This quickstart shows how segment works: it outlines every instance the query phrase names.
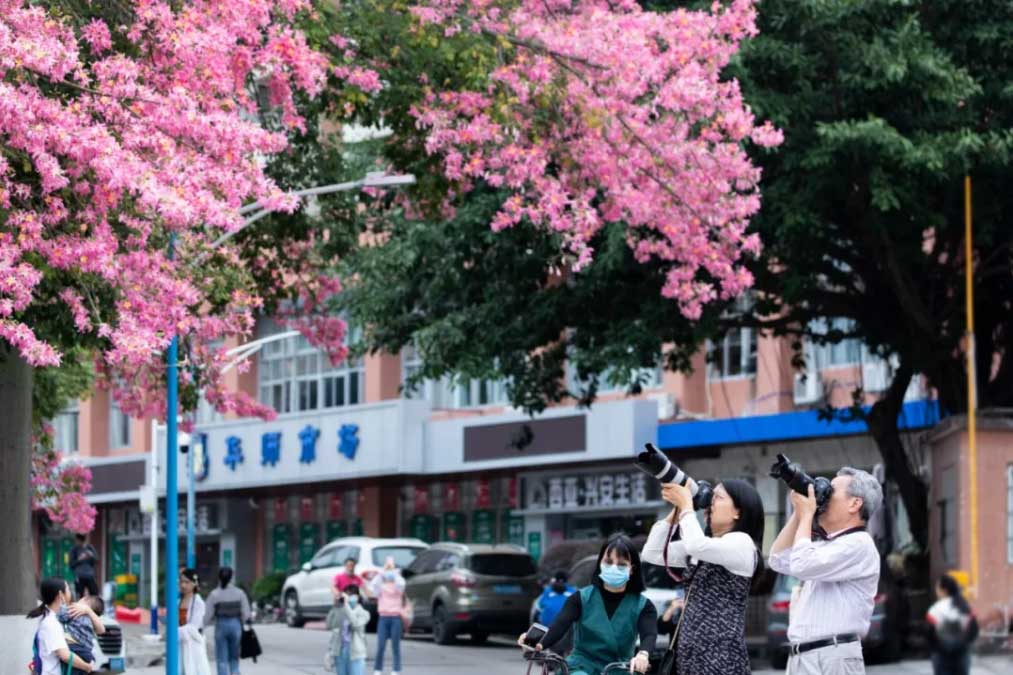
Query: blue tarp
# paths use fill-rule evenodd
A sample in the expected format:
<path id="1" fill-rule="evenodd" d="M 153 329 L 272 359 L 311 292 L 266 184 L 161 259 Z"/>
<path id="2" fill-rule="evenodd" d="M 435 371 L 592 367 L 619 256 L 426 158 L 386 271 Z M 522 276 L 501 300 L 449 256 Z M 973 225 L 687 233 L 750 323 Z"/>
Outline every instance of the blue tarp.
<path id="1" fill-rule="evenodd" d="M 699 421 L 678 422 L 658 425 L 657 444 L 662 449 L 689 448 L 866 434 L 868 430 L 864 420 L 844 421 L 839 417 L 850 418 L 846 409 L 832 419 L 820 419 L 818 410 L 806 410 L 767 415 Z M 941 420 L 938 400 L 922 400 L 905 403 L 898 418 L 899 427 L 902 431 L 930 428 Z"/>

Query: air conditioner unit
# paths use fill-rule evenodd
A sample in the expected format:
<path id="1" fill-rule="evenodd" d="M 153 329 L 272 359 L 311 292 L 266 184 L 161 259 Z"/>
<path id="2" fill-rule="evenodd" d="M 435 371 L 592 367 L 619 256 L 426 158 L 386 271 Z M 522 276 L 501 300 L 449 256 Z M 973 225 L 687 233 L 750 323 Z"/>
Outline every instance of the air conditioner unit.
<path id="1" fill-rule="evenodd" d="M 817 402 L 820 398 L 822 393 L 821 380 L 819 373 L 795 373 L 793 395 L 794 403 L 798 405 Z"/>
<path id="2" fill-rule="evenodd" d="M 862 362 L 862 382 L 864 391 L 869 392 L 881 392 L 886 390 L 891 382 L 893 373 L 889 363 L 885 360 L 874 357 L 872 360 Z"/>
<path id="3" fill-rule="evenodd" d="M 669 419 L 675 416 L 677 412 L 677 408 L 675 398 L 672 394 L 663 392 L 649 395 L 648 398 L 654 400 L 658 403 L 658 419 L 662 420 Z"/>

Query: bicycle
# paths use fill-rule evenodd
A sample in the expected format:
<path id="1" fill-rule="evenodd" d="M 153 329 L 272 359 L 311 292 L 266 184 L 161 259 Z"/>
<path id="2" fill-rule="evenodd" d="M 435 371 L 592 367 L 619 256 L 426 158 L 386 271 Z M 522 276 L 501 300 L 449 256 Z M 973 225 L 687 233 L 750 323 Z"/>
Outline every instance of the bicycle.
<path id="1" fill-rule="evenodd" d="M 570 675 L 570 668 L 564 657 L 548 650 L 536 650 L 526 645 L 522 647 L 524 654 L 524 659 L 529 661 L 527 675 L 531 675 L 532 669 L 537 662 L 542 665 L 541 675 L 548 675 L 554 671 L 561 675 Z M 600 675 L 609 675 L 610 673 L 622 671 L 628 673 L 630 672 L 630 661 L 621 661 L 607 664 L 602 670 Z"/>

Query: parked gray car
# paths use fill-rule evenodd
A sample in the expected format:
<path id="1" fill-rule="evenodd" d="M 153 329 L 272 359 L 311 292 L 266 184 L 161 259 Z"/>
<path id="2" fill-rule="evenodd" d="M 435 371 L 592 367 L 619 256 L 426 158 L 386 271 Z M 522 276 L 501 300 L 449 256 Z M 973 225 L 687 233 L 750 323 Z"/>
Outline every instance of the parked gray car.
<path id="1" fill-rule="evenodd" d="M 403 573 L 406 579 L 406 592 L 414 607 L 413 628 L 431 629 L 435 643 L 443 645 L 452 643 L 459 633 L 469 634 L 473 643 L 481 644 L 494 632 L 518 635 L 528 627 L 529 608 L 532 601 L 542 591 L 537 582 L 535 563 L 527 552 L 520 546 L 446 543 L 437 543 L 421 553 Z"/>

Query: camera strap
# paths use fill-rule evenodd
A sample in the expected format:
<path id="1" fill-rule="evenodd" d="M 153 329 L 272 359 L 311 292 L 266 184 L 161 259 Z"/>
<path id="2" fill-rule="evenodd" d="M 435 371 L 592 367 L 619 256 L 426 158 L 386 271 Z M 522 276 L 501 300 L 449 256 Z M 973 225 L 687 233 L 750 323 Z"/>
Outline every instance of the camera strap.
<path id="1" fill-rule="evenodd" d="M 684 583 L 684 577 L 676 574 L 670 568 L 668 559 L 669 547 L 676 528 L 678 525 L 678 518 L 675 523 L 671 523 L 668 532 L 663 552 L 663 562 L 666 573 L 676 582 L 680 584 Z"/>
<path id="2" fill-rule="evenodd" d="M 863 525 L 862 526 L 858 526 L 844 530 L 832 536 L 827 535 L 820 527 L 820 531 L 823 534 L 817 538 L 830 542 L 850 534 L 867 531 L 867 527 Z M 814 526 L 814 534 L 816 534 L 816 529 Z"/>

